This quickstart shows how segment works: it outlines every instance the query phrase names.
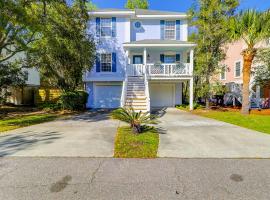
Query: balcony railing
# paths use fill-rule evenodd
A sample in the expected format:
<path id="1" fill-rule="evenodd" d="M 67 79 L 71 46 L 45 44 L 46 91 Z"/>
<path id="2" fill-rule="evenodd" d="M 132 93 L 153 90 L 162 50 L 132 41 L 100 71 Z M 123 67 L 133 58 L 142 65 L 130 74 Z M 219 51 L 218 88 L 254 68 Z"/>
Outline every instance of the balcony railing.
<path id="1" fill-rule="evenodd" d="M 190 63 L 183 63 L 165 64 L 161 64 L 157 63 L 159 64 L 145 64 L 147 65 L 139 64 L 132 64 L 128 65 L 127 70 L 127 75 L 130 76 L 138 76 L 146 74 L 151 77 L 174 77 L 183 76 L 192 75 L 192 71 L 190 69 Z"/>

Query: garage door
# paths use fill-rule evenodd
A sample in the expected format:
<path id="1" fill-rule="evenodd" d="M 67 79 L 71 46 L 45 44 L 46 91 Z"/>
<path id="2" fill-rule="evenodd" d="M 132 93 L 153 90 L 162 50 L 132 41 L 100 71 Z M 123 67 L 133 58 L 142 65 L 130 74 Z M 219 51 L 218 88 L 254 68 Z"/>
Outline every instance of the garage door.
<path id="1" fill-rule="evenodd" d="M 122 86 L 120 85 L 95 85 L 94 94 L 94 107 L 97 108 L 115 108 L 120 107 L 121 94 Z"/>
<path id="2" fill-rule="evenodd" d="M 151 107 L 174 107 L 174 85 L 172 84 L 150 84 L 150 99 Z"/>

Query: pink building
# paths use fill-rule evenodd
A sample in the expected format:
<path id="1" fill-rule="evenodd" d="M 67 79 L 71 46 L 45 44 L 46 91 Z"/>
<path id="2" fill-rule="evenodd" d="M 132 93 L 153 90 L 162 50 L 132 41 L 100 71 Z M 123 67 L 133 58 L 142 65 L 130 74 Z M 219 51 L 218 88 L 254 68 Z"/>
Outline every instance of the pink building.
<path id="1" fill-rule="evenodd" d="M 241 52 L 246 48 L 246 44 L 242 41 L 236 41 L 238 42 L 231 43 L 226 46 L 226 58 L 223 62 L 224 66 L 224 70 L 219 74 L 218 80 L 222 83 L 227 86 L 228 92 L 225 96 L 224 101 L 225 99 L 225 104 L 231 104 L 236 105 L 237 103 L 241 105 L 242 97 L 242 87 L 243 79 L 242 81 L 243 58 Z M 269 107 L 270 87 L 261 87 L 254 82 L 254 77 L 251 78 L 250 86 L 251 96 L 250 95 L 251 103 L 251 107 Z M 263 42 L 257 45 L 257 48 L 264 47 L 270 47 L 269 41 Z M 256 64 L 253 64 L 252 68 L 254 69 L 256 68 Z"/>

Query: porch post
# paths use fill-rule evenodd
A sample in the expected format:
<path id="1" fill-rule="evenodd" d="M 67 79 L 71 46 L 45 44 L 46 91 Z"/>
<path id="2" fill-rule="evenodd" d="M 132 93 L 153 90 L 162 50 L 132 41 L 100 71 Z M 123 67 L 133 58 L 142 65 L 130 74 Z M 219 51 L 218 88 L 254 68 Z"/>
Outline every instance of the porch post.
<path id="1" fill-rule="evenodd" d="M 147 50 L 148 49 L 144 48 L 143 60 L 143 64 L 146 65 L 147 61 Z"/>
<path id="2" fill-rule="evenodd" d="M 193 110 L 193 78 L 194 77 L 190 78 L 189 83 L 189 91 L 190 95 L 188 96 L 190 96 L 189 100 L 190 110 Z"/>
<path id="3" fill-rule="evenodd" d="M 193 67 L 194 63 L 194 52 L 193 48 L 190 52 L 190 74 L 192 75 L 193 74 L 193 70 L 194 66 Z"/>
<path id="4" fill-rule="evenodd" d="M 126 54 L 128 61 L 127 59 L 129 65 L 130 63 L 131 65 L 131 62 L 129 54 L 130 53 L 129 50 L 126 50 Z"/>

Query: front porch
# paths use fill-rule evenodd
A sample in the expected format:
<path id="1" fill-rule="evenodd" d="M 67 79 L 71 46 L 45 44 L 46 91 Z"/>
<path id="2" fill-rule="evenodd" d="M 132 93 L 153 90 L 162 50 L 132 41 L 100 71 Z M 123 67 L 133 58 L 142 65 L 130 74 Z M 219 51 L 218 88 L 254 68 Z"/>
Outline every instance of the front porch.
<path id="1" fill-rule="evenodd" d="M 147 111 L 150 111 L 150 107 L 159 106 L 172 107 L 179 104 L 183 104 L 179 94 L 179 102 L 175 94 L 182 93 L 182 87 L 180 90 L 180 85 L 184 82 L 189 82 L 189 96 L 190 110 L 193 110 L 193 56 L 194 52 L 193 49 L 195 45 L 187 42 L 171 41 L 162 41 L 162 45 L 159 41 L 153 41 L 159 43 L 146 43 L 150 41 L 143 41 L 142 43 L 134 42 L 124 44 L 126 55 L 128 59 L 126 69 L 126 78 L 123 85 L 123 92 L 125 92 L 128 85 L 136 85 L 136 81 L 140 76 L 141 85 L 144 84 L 145 97 L 146 101 L 145 102 Z M 125 94 L 122 94 L 122 105 L 125 105 Z M 136 92 L 132 91 L 134 95 L 132 96 L 136 97 Z M 128 92 L 131 92 L 130 86 Z"/>

